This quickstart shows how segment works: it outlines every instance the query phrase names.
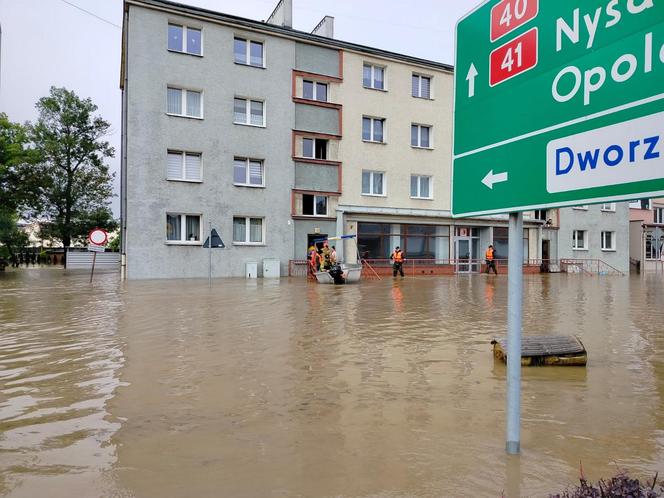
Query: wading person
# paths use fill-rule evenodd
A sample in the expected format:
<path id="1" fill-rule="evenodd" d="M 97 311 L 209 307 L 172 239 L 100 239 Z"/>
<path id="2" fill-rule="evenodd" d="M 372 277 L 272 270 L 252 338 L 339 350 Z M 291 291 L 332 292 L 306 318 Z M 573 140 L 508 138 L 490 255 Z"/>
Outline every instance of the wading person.
<path id="1" fill-rule="evenodd" d="M 490 244 L 485 253 L 486 265 L 486 272 L 488 275 L 492 269 L 497 276 L 497 271 L 494 258 L 495 252 L 493 246 Z"/>
<path id="2" fill-rule="evenodd" d="M 396 246 L 395 251 L 391 254 L 390 258 L 393 262 L 393 277 L 396 277 L 398 272 L 404 278 L 403 266 L 404 258 L 404 253 L 401 251 L 399 246 Z"/>

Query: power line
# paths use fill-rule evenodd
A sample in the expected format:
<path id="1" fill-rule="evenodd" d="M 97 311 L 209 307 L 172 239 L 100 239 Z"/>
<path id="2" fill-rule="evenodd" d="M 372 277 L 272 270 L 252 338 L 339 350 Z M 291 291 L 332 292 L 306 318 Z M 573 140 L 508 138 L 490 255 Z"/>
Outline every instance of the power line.
<path id="1" fill-rule="evenodd" d="M 62 2 L 71 6 L 91 16 L 92 16 L 101 21 L 111 25 L 117 28 L 122 29 L 122 27 L 114 23 L 113 22 L 101 17 L 77 5 L 66 0 L 61 0 Z"/>

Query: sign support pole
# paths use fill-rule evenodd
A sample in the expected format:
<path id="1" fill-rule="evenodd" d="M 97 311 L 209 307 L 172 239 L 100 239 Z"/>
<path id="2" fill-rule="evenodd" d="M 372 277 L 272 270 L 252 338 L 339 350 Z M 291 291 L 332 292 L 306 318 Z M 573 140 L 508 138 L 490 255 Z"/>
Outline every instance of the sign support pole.
<path id="1" fill-rule="evenodd" d="M 212 229 L 211 220 L 209 223 L 209 285 L 211 288 L 212 282 Z"/>
<path id="2" fill-rule="evenodd" d="M 96 260 L 96 257 L 97 251 L 93 252 L 93 259 L 90 278 L 90 283 L 92 283 L 94 272 Z"/>
<path id="3" fill-rule="evenodd" d="M 523 276 L 523 212 L 509 213 L 508 292 L 508 316 L 507 355 L 507 424 L 506 453 L 511 454 L 520 454 L 520 407 L 521 375 L 521 346 L 522 324 Z"/>

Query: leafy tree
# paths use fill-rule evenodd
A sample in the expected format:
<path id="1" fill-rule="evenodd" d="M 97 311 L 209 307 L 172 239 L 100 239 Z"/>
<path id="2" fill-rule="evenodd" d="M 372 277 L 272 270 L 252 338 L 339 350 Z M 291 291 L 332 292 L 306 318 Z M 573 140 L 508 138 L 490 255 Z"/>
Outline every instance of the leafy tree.
<path id="1" fill-rule="evenodd" d="M 117 225 L 109 208 L 114 174 L 110 174 L 104 159 L 114 157 L 114 149 L 102 138 L 109 132 L 110 124 L 99 116 L 94 115 L 98 108 L 89 98 L 81 99 L 75 93 L 64 88 L 51 87 L 49 96 L 41 98 L 36 105 L 40 116 L 30 131 L 30 139 L 42 159 L 33 169 L 43 183 L 39 191 L 38 205 L 42 208 L 42 214 L 51 220 L 49 227 L 50 235 L 61 240 L 64 246 L 68 248 L 75 240 L 83 240 L 91 229 L 97 226 L 113 230 Z"/>
<path id="2" fill-rule="evenodd" d="M 15 213 L 11 213 L 7 211 L 0 211 L 0 245 L 3 245 L 0 249 L 0 258 L 7 258 L 10 260 L 15 260 L 17 253 L 28 244 L 28 237 L 26 233 L 19 229 L 17 225 L 18 217 Z"/>

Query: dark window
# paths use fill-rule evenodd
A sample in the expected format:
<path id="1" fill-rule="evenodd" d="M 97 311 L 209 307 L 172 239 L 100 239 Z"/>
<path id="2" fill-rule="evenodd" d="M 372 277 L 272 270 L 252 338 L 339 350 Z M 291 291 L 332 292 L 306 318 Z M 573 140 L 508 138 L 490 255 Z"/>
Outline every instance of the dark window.
<path id="1" fill-rule="evenodd" d="M 327 159 L 327 145 L 328 141 L 326 140 L 316 139 L 315 142 L 315 158 L 324 160 Z"/>

